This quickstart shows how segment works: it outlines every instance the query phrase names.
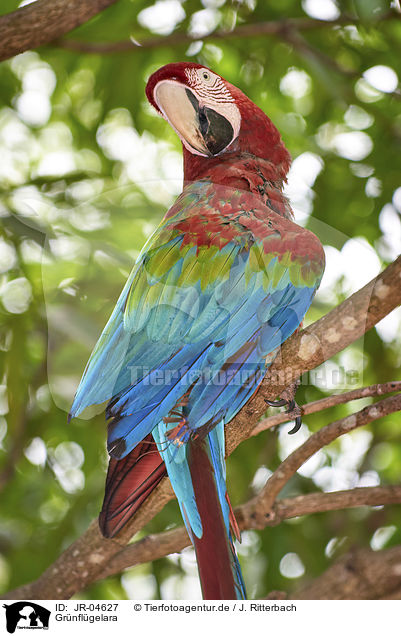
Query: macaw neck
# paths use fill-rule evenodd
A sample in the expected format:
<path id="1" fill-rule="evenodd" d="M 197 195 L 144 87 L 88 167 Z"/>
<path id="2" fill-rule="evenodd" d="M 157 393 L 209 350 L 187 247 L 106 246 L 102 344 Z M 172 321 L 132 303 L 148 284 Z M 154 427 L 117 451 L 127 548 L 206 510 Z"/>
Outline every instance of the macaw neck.
<path id="1" fill-rule="evenodd" d="M 224 175 L 227 171 L 232 172 L 235 166 L 249 174 L 262 172 L 268 180 L 273 181 L 278 185 L 282 185 L 287 179 L 287 175 L 290 164 L 290 156 L 285 147 L 281 145 L 280 152 L 275 153 L 275 156 L 267 159 L 248 151 L 237 150 L 234 145 L 231 152 L 226 152 L 214 157 L 206 157 L 190 153 L 183 145 L 184 169 L 184 182 L 194 181 L 209 175 L 223 179 Z"/>
<path id="2" fill-rule="evenodd" d="M 210 175 L 214 178 L 224 179 L 224 173 L 235 165 L 241 170 L 247 173 L 246 177 L 252 181 L 252 173 L 262 173 L 266 179 L 281 187 L 286 180 L 291 161 L 291 157 L 282 140 L 279 132 L 270 119 L 237 88 L 230 85 L 230 89 L 241 112 L 241 128 L 238 136 L 225 151 L 215 157 L 206 157 L 192 153 L 183 145 L 184 167 L 184 182 L 193 181 Z M 246 160 L 252 158 L 252 162 Z M 228 177 L 232 180 L 232 174 Z"/>
<path id="3" fill-rule="evenodd" d="M 239 152 L 228 153 L 212 158 L 206 158 L 191 154 L 184 147 L 184 185 L 200 180 L 208 180 L 217 185 L 222 185 L 252 193 L 261 199 L 263 203 L 271 206 L 272 201 L 277 201 L 279 205 L 274 206 L 279 214 L 288 218 L 293 218 L 291 208 L 282 192 L 283 184 L 286 180 L 289 162 L 289 155 L 286 156 L 287 161 L 284 165 L 275 163 L 249 153 Z"/>

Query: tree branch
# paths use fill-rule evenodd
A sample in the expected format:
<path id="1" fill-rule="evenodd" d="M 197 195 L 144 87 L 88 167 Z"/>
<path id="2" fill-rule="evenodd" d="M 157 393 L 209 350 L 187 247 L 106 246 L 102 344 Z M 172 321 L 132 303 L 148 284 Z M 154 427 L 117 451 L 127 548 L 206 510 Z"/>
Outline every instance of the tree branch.
<path id="1" fill-rule="evenodd" d="M 39 0 L 6 15 L 0 16 L 0 62 L 15 55 L 48 43 L 74 29 L 117 1 L 118 0 Z"/>
<path id="2" fill-rule="evenodd" d="M 283 39 L 287 41 L 290 46 L 293 46 L 296 51 L 303 57 L 316 62 L 323 67 L 327 67 L 329 71 L 334 71 L 339 74 L 345 76 L 349 79 L 358 79 L 362 77 L 360 73 L 341 64 L 321 50 L 313 46 L 297 31 L 289 29 L 282 33 Z M 398 88 L 386 94 L 390 97 L 399 100 L 401 99 L 401 93 Z"/>
<path id="3" fill-rule="evenodd" d="M 280 358 L 273 363 L 259 390 L 227 427 L 227 455 L 234 451 L 237 445 L 249 437 L 255 424 L 266 410 L 265 398 L 274 398 L 303 373 L 312 369 L 342 350 L 365 333 L 398 305 L 401 299 L 401 256 L 372 281 L 315 323 L 296 334 L 283 345 Z M 97 520 L 93 522 L 85 533 L 80 537 L 33 583 L 13 591 L 7 598 L 66 599 L 98 578 L 109 562 L 129 541 L 133 535 L 144 527 L 164 506 L 174 496 L 169 482 L 165 479 L 159 485 L 134 517 L 114 540 L 105 540 L 98 531 Z"/>
<path id="4" fill-rule="evenodd" d="M 287 519 L 298 517 L 308 514 L 338 510 L 363 506 L 375 506 L 401 503 L 401 486 L 386 486 L 382 487 L 366 487 L 327 493 L 315 493 L 277 500 L 273 507 L 273 514 L 264 518 L 264 527 L 275 526 Z M 129 545 L 118 552 L 97 576 L 95 580 L 100 580 L 119 573 L 128 568 L 162 558 L 174 553 L 180 552 L 191 544 L 185 526 L 176 529 L 167 531 L 157 534 L 149 535 L 138 541 Z M 247 508 L 248 503 L 235 508 L 235 514 L 241 530 L 261 528 Z M 18 599 L 37 598 L 38 585 L 34 582 L 10 592 L 0 598 L 7 599 Z"/>
<path id="5" fill-rule="evenodd" d="M 302 415 L 308 415 L 323 411 L 334 406 L 343 404 L 354 400 L 386 394 L 401 391 L 401 381 L 396 381 L 379 384 L 376 384 L 346 392 L 329 396 L 316 401 L 311 402 L 301 407 Z M 256 424 L 251 432 L 251 436 L 255 436 L 264 431 L 286 422 L 293 420 L 291 413 L 286 412 L 282 412 L 263 419 Z"/>
<path id="6" fill-rule="evenodd" d="M 310 514 L 363 506 L 375 506 L 401 503 L 401 486 L 386 486 L 384 487 L 366 487 L 349 490 L 326 493 L 315 493 L 277 500 L 273 507 L 273 514 L 265 517 L 263 527 L 279 525 L 284 520 Z M 185 526 L 154 535 L 149 535 L 121 550 L 110 562 L 101 574 L 100 579 L 116 574 L 127 568 L 162 558 L 170 554 L 178 552 L 191 545 Z M 260 524 L 255 523 L 255 519 L 249 509 L 247 504 L 235 508 L 235 515 L 241 530 L 252 529 L 262 529 Z"/>
<path id="7" fill-rule="evenodd" d="M 366 407 L 358 412 L 331 423 L 310 436 L 306 441 L 288 456 L 271 476 L 262 490 L 257 496 L 246 504 L 246 510 L 256 520 L 261 515 L 259 521 L 263 528 L 265 515 L 272 516 L 270 512 L 279 493 L 289 480 L 306 461 L 319 450 L 344 434 L 394 412 L 401 410 L 401 393 Z"/>
<path id="8" fill-rule="evenodd" d="M 316 322 L 295 334 L 285 342 L 265 377 L 258 391 L 229 424 L 227 439 L 227 454 L 231 454 L 238 444 L 252 435 L 252 430 L 256 421 L 261 418 L 266 410 L 266 399 L 273 399 L 282 393 L 286 387 L 295 381 L 303 374 L 315 368 L 341 351 L 361 337 L 401 303 L 401 255 L 380 274 L 361 289 Z"/>
<path id="9" fill-rule="evenodd" d="M 147 37 L 140 42 L 136 39 L 113 42 L 87 42 L 69 39 L 61 39 L 52 43 L 58 47 L 84 53 L 103 54 L 133 52 L 143 49 L 154 49 L 162 47 L 174 47 L 182 45 L 187 45 L 195 41 L 209 41 L 272 36 L 285 36 L 288 32 L 312 30 L 361 23 L 356 17 L 344 15 L 335 20 L 326 21 L 309 18 L 290 18 L 282 20 L 268 21 L 249 24 L 244 24 L 237 26 L 231 31 L 223 30 L 218 30 L 202 36 L 178 32 L 162 37 Z M 379 22 L 401 17 L 397 11 L 393 10 L 379 17 Z"/>
<path id="10" fill-rule="evenodd" d="M 401 599 L 401 545 L 384 550 L 374 551 L 367 548 L 354 549 L 343 556 L 319 577 L 307 583 L 288 597 L 292 599 L 305 600 L 317 599 L 324 600 L 348 600 L 367 599 L 371 600 L 382 599 Z"/>
<path id="11" fill-rule="evenodd" d="M 401 409 L 401 395 L 397 395 L 365 408 L 358 413 L 329 424 L 314 434 L 303 444 L 285 459 L 269 479 L 259 495 L 236 509 L 235 514 L 241 529 L 262 529 L 267 526 L 277 525 L 285 519 L 318 512 L 367 505 L 373 506 L 394 503 L 401 503 L 401 486 L 363 488 L 327 493 L 315 493 L 282 500 L 276 500 L 278 494 L 293 475 L 312 455 L 338 437 L 374 420 Z M 102 576 L 115 573 L 127 567 L 166 556 L 172 552 L 178 552 L 190 544 L 185 528 L 182 527 L 176 530 L 148 537 L 122 550 L 109 564 Z"/>

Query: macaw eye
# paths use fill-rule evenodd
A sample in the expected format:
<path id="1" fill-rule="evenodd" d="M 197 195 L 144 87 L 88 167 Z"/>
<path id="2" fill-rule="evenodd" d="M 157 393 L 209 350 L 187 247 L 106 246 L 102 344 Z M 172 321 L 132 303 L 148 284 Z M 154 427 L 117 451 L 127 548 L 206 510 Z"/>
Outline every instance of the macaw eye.
<path id="1" fill-rule="evenodd" d="M 197 81 L 204 85 L 209 86 L 213 86 L 217 78 L 217 76 L 206 68 L 196 69 Z"/>
<path id="2" fill-rule="evenodd" d="M 212 77 L 211 72 L 210 74 L 207 70 L 203 70 L 200 72 L 200 76 L 204 83 L 209 84 L 210 84 L 213 78 Z"/>

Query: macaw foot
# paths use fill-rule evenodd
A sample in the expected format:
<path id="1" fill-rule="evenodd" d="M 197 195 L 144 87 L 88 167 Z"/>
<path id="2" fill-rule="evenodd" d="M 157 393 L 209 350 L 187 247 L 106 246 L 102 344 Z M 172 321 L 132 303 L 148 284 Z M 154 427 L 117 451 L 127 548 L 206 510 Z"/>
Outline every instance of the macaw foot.
<path id="1" fill-rule="evenodd" d="M 174 427 L 169 430 L 166 434 L 166 438 L 170 441 L 175 445 L 179 447 L 186 443 L 191 439 L 194 440 L 198 438 L 198 434 L 189 428 L 187 421 L 185 419 L 181 419 L 179 423 Z M 171 418 L 162 418 L 167 424 L 166 420 L 171 420 Z"/>
<path id="2" fill-rule="evenodd" d="M 294 417 L 295 423 L 294 427 L 289 432 L 290 435 L 294 434 L 299 431 L 302 424 L 302 416 L 303 412 L 301 407 L 296 403 L 295 395 L 301 381 L 297 380 L 286 388 L 281 394 L 282 398 L 274 402 L 265 398 L 266 404 L 271 407 L 279 407 L 286 406 L 286 413 Z"/>
<path id="3" fill-rule="evenodd" d="M 177 446 L 181 446 L 189 441 L 190 438 L 195 439 L 199 436 L 190 429 L 187 418 L 185 416 L 185 409 L 188 404 L 191 387 L 178 401 L 167 417 L 163 417 L 163 422 L 166 424 L 170 424 L 174 423 L 177 424 L 166 433 L 166 438 Z"/>
<path id="4" fill-rule="evenodd" d="M 189 430 L 184 419 L 178 425 L 173 428 L 169 430 L 166 434 L 166 438 L 178 447 L 181 446 L 188 441 L 189 437 Z M 164 418 L 164 422 L 167 418 Z"/>

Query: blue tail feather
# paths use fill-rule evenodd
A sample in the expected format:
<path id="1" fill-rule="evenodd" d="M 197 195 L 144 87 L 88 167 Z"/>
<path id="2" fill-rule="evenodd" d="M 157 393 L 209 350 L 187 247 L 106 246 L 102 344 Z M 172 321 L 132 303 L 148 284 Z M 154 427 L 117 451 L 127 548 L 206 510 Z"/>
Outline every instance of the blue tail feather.
<path id="1" fill-rule="evenodd" d="M 157 444 L 159 452 L 163 458 L 189 534 L 194 545 L 204 536 L 204 530 L 198 508 L 192 480 L 189 453 L 189 447 L 191 443 L 179 445 L 171 440 L 167 434 L 175 425 L 160 423 L 153 432 L 153 436 Z M 230 525 L 230 510 L 227 499 L 224 430 L 224 424 L 221 420 L 205 439 L 206 451 L 209 457 L 222 516 L 224 522 L 228 554 L 230 559 L 233 579 L 235 584 L 237 598 L 246 598 L 245 588 L 238 559 L 234 545 Z"/>

